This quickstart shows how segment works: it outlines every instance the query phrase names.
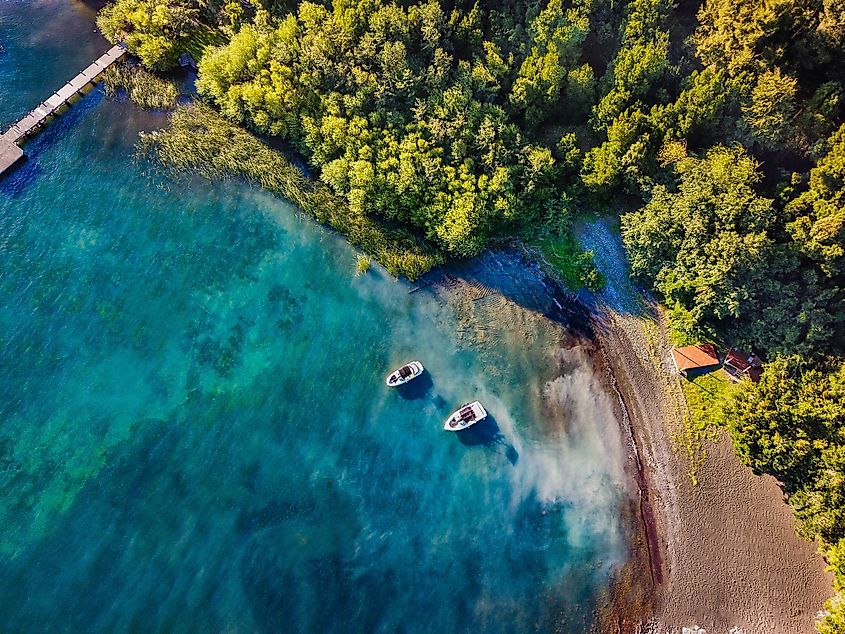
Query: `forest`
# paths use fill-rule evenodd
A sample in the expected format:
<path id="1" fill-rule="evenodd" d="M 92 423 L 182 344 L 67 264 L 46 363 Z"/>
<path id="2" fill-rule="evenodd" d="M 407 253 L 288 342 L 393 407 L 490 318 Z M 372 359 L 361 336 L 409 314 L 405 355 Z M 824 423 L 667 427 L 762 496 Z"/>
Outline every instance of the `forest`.
<path id="1" fill-rule="evenodd" d="M 769 362 L 760 384 L 744 384 L 718 404 L 741 458 L 758 472 L 773 473 L 784 485 L 804 536 L 817 539 L 836 578 L 837 594 L 819 625 L 821 633 L 845 632 L 845 279 L 845 0 L 625 0 L 406 1 L 368 0 L 303 1 L 119 0 L 104 7 L 97 22 L 108 39 L 124 41 L 148 69 L 167 70 L 186 50 L 198 58 L 197 92 L 207 105 L 200 119 L 221 118 L 221 124 L 195 125 L 206 136 L 222 125 L 239 125 L 263 139 L 282 139 L 306 160 L 321 192 L 337 209 L 338 225 L 366 223 L 367 233 L 355 243 L 364 248 L 377 236 L 376 259 L 390 257 L 391 272 L 417 275 L 447 258 L 472 256 L 503 239 L 542 239 L 570 245 L 572 221 L 586 213 L 617 215 L 634 277 L 663 301 L 678 337 L 726 342 L 765 354 Z M 587 255 L 570 250 L 583 284 L 597 283 Z M 261 164 L 228 170 L 261 181 Z M 182 142 L 172 137 L 166 149 L 174 163 Z M 404 250 L 414 251 L 414 267 L 402 268 Z M 204 156 L 182 159 L 185 165 L 211 160 L 207 147 Z M 224 144 L 234 133 L 220 132 L 215 143 Z"/>

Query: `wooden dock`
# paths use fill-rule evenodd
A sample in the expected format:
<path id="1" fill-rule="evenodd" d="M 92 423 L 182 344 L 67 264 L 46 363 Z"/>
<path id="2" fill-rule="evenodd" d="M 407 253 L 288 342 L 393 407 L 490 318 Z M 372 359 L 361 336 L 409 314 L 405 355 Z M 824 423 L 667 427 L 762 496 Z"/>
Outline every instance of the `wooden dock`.
<path id="1" fill-rule="evenodd" d="M 65 106 L 69 105 L 72 98 L 83 94 L 84 89 L 95 82 L 104 71 L 125 56 L 127 50 L 119 43 L 110 49 L 57 91 L 0 136 L 0 178 L 25 156 L 19 144 L 40 129 Z"/>

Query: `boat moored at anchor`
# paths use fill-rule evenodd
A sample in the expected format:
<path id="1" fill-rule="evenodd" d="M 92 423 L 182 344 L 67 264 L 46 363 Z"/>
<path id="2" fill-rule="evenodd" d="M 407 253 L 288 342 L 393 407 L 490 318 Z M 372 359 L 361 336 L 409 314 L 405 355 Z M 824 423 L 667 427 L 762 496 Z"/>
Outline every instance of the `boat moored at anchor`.
<path id="1" fill-rule="evenodd" d="M 394 387 L 407 383 L 420 376 L 424 371 L 423 365 L 418 361 L 413 361 L 392 372 L 386 379 L 387 386 Z"/>
<path id="2" fill-rule="evenodd" d="M 460 431 L 471 426 L 487 417 L 487 412 L 479 401 L 472 401 L 474 402 L 464 404 L 457 410 L 451 414 L 444 424 L 444 430 L 451 431 Z"/>

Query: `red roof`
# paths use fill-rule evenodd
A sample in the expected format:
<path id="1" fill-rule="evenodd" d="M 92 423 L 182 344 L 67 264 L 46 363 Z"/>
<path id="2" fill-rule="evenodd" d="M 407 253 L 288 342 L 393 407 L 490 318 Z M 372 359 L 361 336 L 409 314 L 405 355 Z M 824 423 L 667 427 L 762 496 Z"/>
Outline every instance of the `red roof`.
<path id="1" fill-rule="evenodd" d="M 735 368 L 740 371 L 745 371 L 753 367 L 757 368 L 762 366 L 762 363 L 756 355 L 750 354 L 740 350 L 732 349 L 726 354 L 725 363 Z"/>
<path id="2" fill-rule="evenodd" d="M 735 369 L 740 373 L 747 373 L 750 378 L 754 381 L 759 381 L 762 371 L 762 360 L 756 355 L 747 353 L 740 350 L 732 349 L 727 353 L 724 364 Z"/>
<path id="3" fill-rule="evenodd" d="M 714 344 L 699 344 L 697 345 L 671 349 L 675 364 L 679 372 L 719 365 L 719 360 Z"/>

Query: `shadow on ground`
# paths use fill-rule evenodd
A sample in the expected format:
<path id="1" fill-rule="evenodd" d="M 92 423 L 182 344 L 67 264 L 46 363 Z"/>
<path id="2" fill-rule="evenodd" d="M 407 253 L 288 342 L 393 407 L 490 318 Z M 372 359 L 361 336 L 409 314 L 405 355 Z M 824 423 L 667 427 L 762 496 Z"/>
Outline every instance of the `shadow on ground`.
<path id="1" fill-rule="evenodd" d="M 590 308 L 605 308 L 619 314 L 643 316 L 653 313 L 654 309 L 647 295 L 630 277 L 630 267 L 619 230 L 614 225 L 615 219 L 604 217 L 580 222 L 573 228 L 577 239 L 582 248 L 593 253 L 594 263 L 605 280 L 605 286 L 596 293 L 583 292 L 579 295 Z"/>

